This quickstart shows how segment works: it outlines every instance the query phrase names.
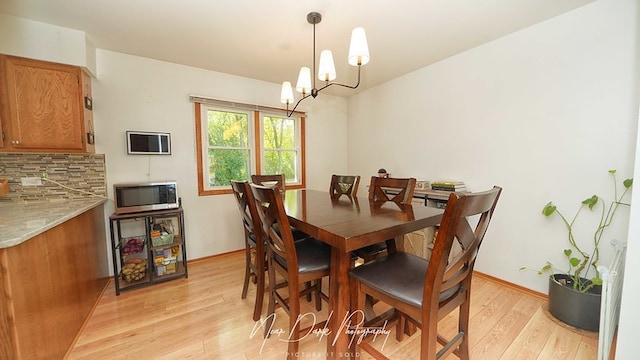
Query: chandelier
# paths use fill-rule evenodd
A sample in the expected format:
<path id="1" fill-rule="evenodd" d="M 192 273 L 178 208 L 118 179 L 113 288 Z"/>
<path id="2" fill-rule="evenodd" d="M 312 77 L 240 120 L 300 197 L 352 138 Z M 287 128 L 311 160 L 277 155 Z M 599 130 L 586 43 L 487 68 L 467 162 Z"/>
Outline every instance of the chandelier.
<path id="1" fill-rule="evenodd" d="M 287 118 L 292 115 L 302 100 L 306 99 L 310 96 L 315 98 L 319 92 L 333 85 L 354 89 L 358 87 L 360 83 L 360 78 L 361 66 L 369 63 L 369 52 L 365 32 L 363 28 L 357 26 L 352 32 L 349 50 L 348 61 L 350 65 L 358 67 L 357 82 L 355 85 L 348 85 L 335 82 L 331 82 L 336 78 L 336 71 L 331 50 L 322 50 L 320 58 L 317 76 L 320 81 L 324 81 L 324 85 L 318 89 L 316 86 L 316 80 L 315 76 L 312 83 L 311 69 L 307 67 L 301 67 L 295 89 L 303 95 L 298 101 L 289 113 L 289 105 L 293 103 L 294 99 L 291 82 L 285 81 L 282 83 L 281 102 L 286 105 L 287 113 Z M 307 16 L 307 22 L 313 25 L 313 73 L 316 73 L 316 44 L 315 27 L 321 20 L 321 14 L 317 12 L 310 12 Z"/>

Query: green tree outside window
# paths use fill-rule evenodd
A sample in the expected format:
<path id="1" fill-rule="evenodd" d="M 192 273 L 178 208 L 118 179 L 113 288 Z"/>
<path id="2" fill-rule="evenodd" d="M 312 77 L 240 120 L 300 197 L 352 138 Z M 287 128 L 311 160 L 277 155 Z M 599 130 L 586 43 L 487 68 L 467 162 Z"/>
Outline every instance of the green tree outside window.
<path id="1" fill-rule="evenodd" d="M 296 148 L 296 124 L 295 120 L 276 117 L 264 116 L 262 121 L 264 148 L 264 163 L 263 168 L 265 174 L 274 174 L 283 173 L 288 181 L 297 181 L 296 175 L 297 173 L 297 160 L 298 152 Z"/>
<path id="2" fill-rule="evenodd" d="M 251 156 L 249 144 L 249 119 L 247 113 L 212 110 L 208 110 L 207 114 L 208 146 L 209 144 L 208 155 L 209 186 L 228 186 L 231 180 L 235 180 L 240 181 L 249 179 L 251 171 Z"/>

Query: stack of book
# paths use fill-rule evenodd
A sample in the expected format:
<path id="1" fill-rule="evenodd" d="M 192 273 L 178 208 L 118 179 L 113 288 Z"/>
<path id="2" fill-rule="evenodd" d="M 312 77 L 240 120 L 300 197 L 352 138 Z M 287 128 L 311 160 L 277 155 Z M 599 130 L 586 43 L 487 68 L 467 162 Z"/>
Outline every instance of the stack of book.
<path id="1" fill-rule="evenodd" d="M 431 183 L 431 189 L 433 190 L 448 191 L 452 191 L 456 192 L 461 191 L 466 191 L 466 187 L 464 183 L 463 182 L 455 181 L 435 181 Z"/>

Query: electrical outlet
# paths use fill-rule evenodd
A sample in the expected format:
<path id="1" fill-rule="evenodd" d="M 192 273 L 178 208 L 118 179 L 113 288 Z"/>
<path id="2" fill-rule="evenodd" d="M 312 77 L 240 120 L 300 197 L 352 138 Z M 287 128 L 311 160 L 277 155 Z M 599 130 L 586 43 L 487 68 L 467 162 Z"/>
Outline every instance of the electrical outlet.
<path id="1" fill-rule="evenodd" d="M 42 181 L 41 178 L 37 177 L 24 177 L 26 178 L 21 178 L 21 185 L 24 186 L 38 186 L 42 185 Z"/>

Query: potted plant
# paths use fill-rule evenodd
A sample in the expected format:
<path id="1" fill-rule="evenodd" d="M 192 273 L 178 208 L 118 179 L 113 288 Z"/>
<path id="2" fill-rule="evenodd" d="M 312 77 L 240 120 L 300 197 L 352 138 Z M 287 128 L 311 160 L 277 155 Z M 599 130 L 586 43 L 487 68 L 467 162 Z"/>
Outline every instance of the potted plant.
<path id="1" fill-rule="evenodd" d="M 607 207 L 604 199 L 596 195 L 591 196 L 582 201 L 580 206 L 573 217 L 569 218 L 557 208 L 553 202 L 547 203 L 542 210 L 542 214 L 547 217 L 557 215 L 565 225 L 567 231 L 568 247 L 562 251 L 567 262 L 566 268 L 562 271 L 549 261 L 537 272 L 541 275 L 549 273 L 549 312 L 555 317 L 572 326 L 591 331 L 596 331 L 599 326 L 600 302 L 602 280 L 597 268 L 600 257 L 600 250 L 599 246 L 605 229 L 610 226 L 620 205 L 629 205 L 621 202 L 632 187 L 633 179 L 625 179 L 622 183 L 624 190 L 619 194 L 616 176 L 616 170 L 609 170 L 614 182 L 614 198 Z M 574 229 L 577 225 L 576 221 L 581 213 L 586 208 L 592 211 L 600 211 L 590 244 L 580 243 L 575 238 Z"/>

